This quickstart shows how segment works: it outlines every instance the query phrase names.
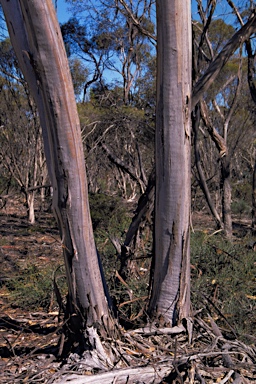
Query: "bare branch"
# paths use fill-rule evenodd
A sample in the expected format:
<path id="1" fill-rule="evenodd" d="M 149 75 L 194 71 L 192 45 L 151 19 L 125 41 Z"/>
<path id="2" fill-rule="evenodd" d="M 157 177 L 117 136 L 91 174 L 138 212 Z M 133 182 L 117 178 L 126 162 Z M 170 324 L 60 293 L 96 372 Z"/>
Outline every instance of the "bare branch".
<path id="1" fill-rule="evenodd" d="M 110 159 L 111 160 L 119 167 L 127 172 L 139 185 L 143 194 L 144 190 L 145 192 L 145 185 L 143 181 L 134 173 L 134 169 L 127 164 L 126 164 L 114 154 L 106 144 L 102 143 L 101 144 L 102 148 L 104 149 Z"/>
<path id="2" fill-rule="evenodd" d="M 133 23 L 138 29 L 142 34 L 148 37 L 155 42 L 157 41 L 156 36 L 153 35 L 143 27 L 138 19 L 137 19 L 132 11 L 127 4 L 125 0 L 116 0 L 116 4 L 118 8 L 122 13 L 129 16 Z M 125 14 L 124 11 L 119 7 L 118 7 L 118 1 L 122 5 L 125 10 Z"/>
<path id="3" fill-rule="evenodd" d="M 225 141 L 223 138 L 217 131 L 213 126 L 210 120 L 209 115 L 205 101 L 201 101 L 200 103 L 201 109 L 201 115 L 205 125 L 206 126 L 208 131 L 216 146 L 219 151 L 221 157 L 225 156 L 227 149 Z"/>
<path id="4" fill-rule="evenodd" d="M 217 77 L 223 67 L 227 62 L 230 57 L 236 50 L 241 44 L 248 40 L 251 35 L 256 32 L 256 14 L 255 12 L 245 25 L 241 27 L 228 42 L 213 62 L 209 66 L 204 74 L 195 85 L 192 96 L 191 106 L 192 110 L 202 97 L 204 92 L 206 92 Z"/>

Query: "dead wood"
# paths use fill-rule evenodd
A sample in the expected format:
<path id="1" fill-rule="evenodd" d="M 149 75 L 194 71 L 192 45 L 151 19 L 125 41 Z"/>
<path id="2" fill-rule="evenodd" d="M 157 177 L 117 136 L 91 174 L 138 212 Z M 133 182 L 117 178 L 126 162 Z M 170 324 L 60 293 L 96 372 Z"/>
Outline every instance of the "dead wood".
<path id="1" fill-rule="evenodd" d="M 226 339 L 221 328 L 214 321 L 211 317 L 203 318 L 198 313 L 193 320 L 193 336 L 190 343 L 186 329 L 182 326 L 171 328 L 161 328 L 150 326 L 130 331 L 120 330 L 120 339 L 113 339 L 101 342 L 95 329 L 91 328 L 87 330 L 91 345 L 95 347 L 84 352 L 82 356 L 75 353 L 71 354 L 65 362 L 60 360 L 52 353 L 44 353 L 42 344 L 40 350 L 35 348 L 30 354 L 18 355 L 9 358 L 0 359 L 0 382 L 13 384 L 25 382 L 29 384 L 35 383 L 60 384 L 70 383 L 83 384 L 91 383 L 96 384 L 162 383 L 197 384 L 204 384 L 212 382 L 226 383 L 230 382 L 241 383 L 256 382 L 256 350 L 254 345 L 247 345 L 236 339 Z M 52 340 L 57 337 L 55 333 L 47 335 L 48 349 Z M 22 329 L 26 329 L 26 323 L 22 324 Z M 29 337 L 33 339 L 33 329 Z M 13 344 L 14 350 L 18 347 Z"/>
<path id="2" fill-rule="evenodd" d="M 121 384 L 125 383 L 130 384 L 135 383 L 160 383 L 163 377 L 169 373 L 170 373 L 171 369 L 169 364 L 163 364 L 160 366 L 135 367 L 125 368 L 127 369 L 116 370 L 96 375 L 86 376 L 76 375 L 76 374 L 64 376 L 60 381 L 56 381 L 56 383 L 63 384 L 67 383 L 84 384 L 114 384 Z"/>

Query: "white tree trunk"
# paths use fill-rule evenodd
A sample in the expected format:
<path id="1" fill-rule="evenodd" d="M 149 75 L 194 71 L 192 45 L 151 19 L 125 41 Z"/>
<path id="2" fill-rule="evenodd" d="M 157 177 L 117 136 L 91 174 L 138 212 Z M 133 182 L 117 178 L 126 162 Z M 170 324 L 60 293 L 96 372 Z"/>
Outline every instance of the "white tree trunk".
<path id="1" fill-rule="evenodd" d="M 89 209 L 86 173 L 79 121 L 68 62 L 59 26 L 53 5 L 51 0 L 1 0 L 9 31 L 12 44 L 17 56 L 20 66 L 32 92 L 38 107 L 43 133 L 47 163 L 53 189 L 53 207 L 60 229 L 69 287 L 70 311 L 77 314 L 72 318 L 79 321 L 79 326 L 92 325 L 97 322 L 99 326 L 105 323 L 106 328 L 109 328 L 108 318 L 109 312 L 101 277 L 93 234 Z"/>
<path id="2" fill-rule="evenodd" d="M 232 194 L 230 182 L 230 161 L 228 153 L 227 152 L 226 156 L 221 159 L 221 180 L 222 202 L 222 217 L 224 225 L 224 233 L 226 238 L 231 241 L 232 239 L 232 219 L 231 208 Z"/>
<path id="3" fill-rule="evenodd" d="M 35 222 L 35 211 L 34 207 L 35 197 L 35 191 L 31 191 L 33 192 L 28 192 L 27 196 L 28 214 L 28 220 L 30 224 L 34 224 Z"/>
<path id="4" fill-rule="evenodd" d="M 154 269 L 151 300 L 149 307 L 149 311 L 165 324 L 173 325 L 179 320 L 188 317 L 190 310 L 190 235 L 189 231 L 190 219 L 190 132 L 191 128 L 190 109 L 191 85 L 191 65 L 192 61 L 191 52 L 191 19 L 190 0 L 157 0 L 157 40 L 158 44 L 157 69 L 157 99 L 156 152 L 156 190 L 155 213 L 155 230 Z"/>

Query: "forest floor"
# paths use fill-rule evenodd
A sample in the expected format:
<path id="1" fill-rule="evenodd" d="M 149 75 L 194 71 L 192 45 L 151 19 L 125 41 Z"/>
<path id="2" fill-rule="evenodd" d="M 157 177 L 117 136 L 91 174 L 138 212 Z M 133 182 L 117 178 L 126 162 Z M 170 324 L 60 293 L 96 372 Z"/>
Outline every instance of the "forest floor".
<path id="1" fill-rule="evenodd" d="M 79 372 L 79 358 L 75 357 L 64 361 L 58 357 L 58 345 L 64 318 L 60 316 L 55 297 L 53 282 L 54 275 L 60 284 L 63 277 L 61 247 L 57 228 L 51 213 L 37 212 L 37 223 L 32 226 L 27 223 L 25 207 L 14 203 L 8 205 L 0 211 L 0 340 L 0 382 L 6 384 L 22 383 L 87 382 L 78 380 L 82 376 L 77 376 L 75 380 L 67 379 L 61 381 L 60 377 L 69 372 L 84 373 L 91 377 L 92 372 L 85 369 Z M 146 342 L 141 336 L 136 336 L 137 350 L 129 345 L 125 347 L 126 352 L 134 357 L 133 365 L 148 367 L 152 362 L 148 350 L 155 356 L 155 362 L 163 368 L 167 365 L 174 367 L 166 371 L 165 379 L 153 379 L 144 382 L 151 383 L 206 383 L 256 383 L 256 352 L 255 345 L 256 335 L 252 336 L 252 343 L 246 344 L 233 338 L 225 339 L 213 318 L 203 319 L 198 315 L 194 320 L 193 342 L 181 331 L 174 335 L 163 335 L 158 350 L 156 347 L 159 335 L 149 335 Z M 193 217 L 193 229 L 214 233 L 214 224 L 210 216 L 203 213 L 195 213 Z M 235 232 L 240 239 L 248 230 L 250 223 L 245 220 L 239 220 L 234 224 Z M 114 376 L 108 381 L 102 377 L 100 383 L 143 383 L 141 375 L 141 381 L 133 379 L 130 371 L 130 381 L 118 381 Z M 96 379 L 88 382 L 96 383 Z"/>

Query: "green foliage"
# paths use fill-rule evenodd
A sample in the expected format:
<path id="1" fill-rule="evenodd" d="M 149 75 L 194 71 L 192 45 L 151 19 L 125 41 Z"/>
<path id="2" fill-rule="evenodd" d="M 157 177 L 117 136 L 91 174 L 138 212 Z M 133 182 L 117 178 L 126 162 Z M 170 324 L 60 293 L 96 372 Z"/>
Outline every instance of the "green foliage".
<path id="1" fill-rule="evenodd" d="M 237 182 L 233 187 L 233 195 L 234 199 L 241 199 L 245 201 L 246 201 L 247 204 L 250 204 L 251 202 L 252 187 L 251 183 L 247 181 L 243 181 L 242 183 Z M 250 176 L 251 179 L 251 173 L 249 176 Z"/>
<path id="2" fill-rule="evenodd" d="M 246 337 L 247 334 L 254 334 L 256 323 L 256 275 L 255 252 L 245 244 L 250 242 L 250 238 L 243 238 L 244 242 L 230 243 L 225 240 L 221 235 L 209 236 L 202 232 L 196 232 L 191 236 L 192 292 L 192 298 L 194 309 L 202 308 L 202 302 L 206 313 L 210 312 L 218 324 L 229 333 L 237 333 L 238 335 Z"/>
<path id="3" fill-rule="evenodd" d="M 241 183 L 242 182 L 237 182 L 233 184 L 232 191 L 233 189 L 232 198 L 232 202 L 231 206 L 233 214 L 237 215 L 241 218 L 242 216 L 250 218 L 251 211 L 252 187 L 251 183 L 245 180 Z M 250 177 L 251 179 L 251 174 Z"/>
<path id="4" fill-rule="evenodd" d="M 122 98 L 117 87 L 112 89 L 104 88 L 99 87 L 93 87 L 90 102 L 78 104 L 78 108 L 81 125 L 87 168 L 87 174 L 89 182 L 89 191 L 94 193 L 99 192 L 109 195 L 118 195 L 127 200 L 136 193 L 138 197 L 141 192 L 141 188 L 138 182 L 128 173 L 127 169 L 131 169 L 134 174 L 140 177 L 141 171 L 141 164 L 146 176 L 151 172 L 154 153 L 154 121 L 146 114 L 144 110 L 130 106 L 117 105 Z M 109 156 L 108 152 L 103 148 L 103 144 L 108 148 L 113 157 Z M 119 165 L 115 162 L 117 158 L 119 161 Z M 124 169 L 120 164 L 125 164 Z"/>
<path id="5" fill-rule="evenodd" d="M 129 224 L 130 216 L 127 212 L 127 206 L 121 198 L 113 196 L 109 196 L 105 194 L 101 193 L 89 193 L 90 210 L 92 218 L 93 228 L 95 232 L 100 231 L 104 231 L 111 235 L 124 234 Z"/>
<path id="6" fill-rule="evenodd" d="M 111 242 L 111 238 L 117 239 L 122 242 L 131 221 L 131 208 L 121 197 L 114 197 L 99 193 L 89 195 L 92 219 L 96 244 L 100 253 L 105 275 L 111 295 L 119 308 L 121 320 L 136 324 L 138 314 L 142 315 L 145 304 L 145 298 L 148 292 L 148 282 L 151 259 L 148 255 L 149 249 L 141 250 L 139 261 L 131 261 L 131 273 L 128 277 L 125 285 L 115 276 L 120 267 L 120 261 L 116 250 Z"/>
<path id="7" fill-rule="evenodd" d="M 217 20 L 213 20 L 210 26 L 209 31 L 209 37 L 212 42 L 214 51 L 219 52 L 227 42 L 233 35 L 235 31 L 233 26 L 226 24 L 224 20 L 222 19 L 215 19 Z"/>
<path id="8" fill-rule="evenodd" d="M 245 200 L 241 199 L 237 199 L 237 200 L 232 202 L 231 206 L 232 210 L 232 214 L 233 213 L 240 216 L 241 219 L 242 214 L 246 214 L 249 215 L 251 211 L 251 207 L 250 206 Z"/>
<path id="9" fill-rule="evenodd" d="M 90 193 L 89 195 L 90 209 L 96 244 L 99 251 L 102 257 L 102 260 L 107 280 L 111 280 L 115 274 L 115 270 L 118 269 L 118 262 L 115 249 L 111 241 L 111 238 L 116 238 L 122 240 L 129 226 L 131 220 L 128 205 L 119 197 L 109 196 L 102 193 L 98 193 L 94 194 Z"/>
<path id="10" fill-rule="evenodd" d="M 24 268 L 19 268 L 19 273 L 5 281 L 5 289 L 9 291 L 8 300 L 11 306 L 20 308 L 26 310 L 37 310 L 41 308 L 47 311 L 54 297 L 53 282 L 53 274 L 56 266 L 52 265 L 49 265 L 44 268 L 40 267 L 32 263 Z M 64 292 L 65 283 L 62 282 L 61 288 Z"/>
<path id="11" fill-rule="evenodd" d="M 73 83 L 75 95 L 78 99 L 81 94 L 85 86 L 87 80 L 88 74 L 88 70 L 79 59 L 75 58 L 76 59 L 69 59 L 69 64 Z"/>

